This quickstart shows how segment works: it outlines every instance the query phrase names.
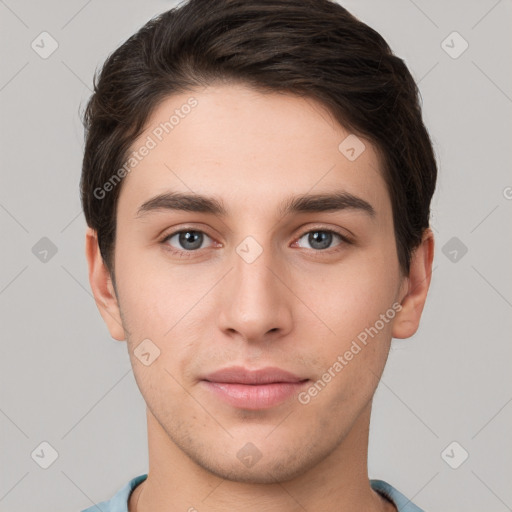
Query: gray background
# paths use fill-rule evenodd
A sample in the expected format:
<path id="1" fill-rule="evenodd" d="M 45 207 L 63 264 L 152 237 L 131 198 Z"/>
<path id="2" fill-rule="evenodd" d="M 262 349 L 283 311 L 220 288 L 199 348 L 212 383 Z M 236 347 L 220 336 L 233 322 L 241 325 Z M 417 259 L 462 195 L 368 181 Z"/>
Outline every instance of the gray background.
<path id="1" fill-rule="evenodd" d="M 176 5 L 165 1 L 88 0 L 52 1 L 0 0 L 0 29 L 2 64 L 0 68 L 1 152 L 0 220 L 2 241 L 0 280 L 1 341 L 0 348 L 0 511 L 78 511 L 110 497 L 132 477 L 147 472 L 145 405 L 135 383 L 125 344 L 110 338 L 90 293 L 84 249 L 85 224 L 78 193 L 83 141 L 79 110 L 90 96 L 93 72 L 116 47 L 153 16 Z M 387 480 L 420 506 L 431 511 L 512 511 L 512 438 L 512 380 L 510 376 L 512 316 L 512 182 L 510 147 L 512 142 L 511 1 L 350 0 L 342 3 L 354 14 L 379 31 L 406 62 L 420 85 L 426 124 L 434 139 L 440 172 L 431 218 L 437 241 L 431 289 L 419 331 L 410 340 L 396 340 L 375 398 L 369 457 L 370 477 Z M 44 60 L 30 45 L 45 30 L 59 43 L 56 51 Z M 461 51 L 462 40 L 449 35 L 456 30 L 470 45 L 457 59 L 447 54 Z M 59 456 L 46 470 L 39 466 L 52 460 L 48 442 Z M 470 457 L 455 470 L 462 459 L 463 449 Z M 445 450 L 455 440 L 459 445 Z"/>

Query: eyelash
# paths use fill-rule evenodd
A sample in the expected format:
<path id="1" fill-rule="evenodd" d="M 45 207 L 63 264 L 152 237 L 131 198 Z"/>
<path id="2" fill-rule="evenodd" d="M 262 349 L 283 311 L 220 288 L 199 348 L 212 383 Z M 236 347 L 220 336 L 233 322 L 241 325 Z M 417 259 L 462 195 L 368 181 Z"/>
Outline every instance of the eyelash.
<path id="1" fill-rule="evenodd" d="M 205 232 L 192 227 L 185 227 L 178 230 L 167 234 L 158 242 L 163 245 L 165 249 L 172 253 L 181 257 L 188 258 L 192 257 L 202 249 L 188 250 L 179 250 L 171 246 L 167 243 L 173 236 L 190 231 L 203 234 L 210 238 L 212 238 Z M 325 229 L 321 227 L 315 227 L 304 232 L 296 238 L 296 242 L 305 236 L 306 234 L 317 232 L 328 233 L 336 235 L 341 239 L 341 243 L 334 247 L 321 250 L 307 249 L 308 250 L 319 254 L 324 253 L 331 254 L 342 250 L 344 245 L 351 245 L 354 243 L 351 239 L 335 230 L 329 229 Z"/>

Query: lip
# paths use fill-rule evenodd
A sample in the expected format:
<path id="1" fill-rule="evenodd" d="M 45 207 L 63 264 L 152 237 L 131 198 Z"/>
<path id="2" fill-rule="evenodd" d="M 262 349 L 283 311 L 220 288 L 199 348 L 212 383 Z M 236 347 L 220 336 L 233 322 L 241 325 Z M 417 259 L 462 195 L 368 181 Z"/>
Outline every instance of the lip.
<path id="1" fill-rule="evenodd" d="M 306 378 L 297 376 L 292 373 L 277 367 L 267 367 L 255 370 L 250 370 L 240 366 L 231 366 L 211 373 L 203 377 L 203 379 L 211 382 L 226 383 L 249 384 L 256 385 L 254 384 L 287 383 L 296 383 L 307 379 Z"/>
<path id="2" fill-rule="evenodd" d="M 289 399 L 297 394 L 310 380 L 276 367 L 267 367 L 255 370 L 251 370 L 238 366 L 234 366 L 216 371 L 203 377 L 202 382 L 205 387 L 216 396 L 231 405 L 238 408 L 255 410 L 273 407 Z"/>

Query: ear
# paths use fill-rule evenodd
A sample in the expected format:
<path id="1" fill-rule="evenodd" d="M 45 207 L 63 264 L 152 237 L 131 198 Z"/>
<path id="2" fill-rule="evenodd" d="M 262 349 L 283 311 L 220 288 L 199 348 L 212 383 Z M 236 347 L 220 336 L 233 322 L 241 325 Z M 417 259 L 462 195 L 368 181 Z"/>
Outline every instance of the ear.
<path id="1" fill-rule="evenodd" d="M 101 255 L 99 248 L 96 231 L 89 227 L 86 232 L 85 251 L 88 264 L 89 280 L 96 304 L 103 319 L 107 326 L 112 337 L 119 341 L 125 340 L 125 332 L 123 327 L 117 298 L 110 275 Z"/>
<path id="2" fill-rule="evenodd" d="M 401 302 L 402 308 L 395 317 L 393 325 L 392 336 L 395 338 L 407 338 L 412 336 L 417 331 L 431 281 L 432 265 L 434 253 L 434 237 L 432 229 L 428 228 L 423 232 L 422 242 L 415 250 L 412 255 L 409 276 L 404 279 L 405 294 L 403 291 L 402 294 L 403 298 Z"/>

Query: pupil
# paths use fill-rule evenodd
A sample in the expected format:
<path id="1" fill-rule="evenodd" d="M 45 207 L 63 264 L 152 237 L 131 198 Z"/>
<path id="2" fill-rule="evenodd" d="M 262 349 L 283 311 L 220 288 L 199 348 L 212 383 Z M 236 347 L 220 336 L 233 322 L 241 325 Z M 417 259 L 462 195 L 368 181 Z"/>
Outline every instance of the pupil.
<path id="1" fill-rule="evenodd" d="M 180 234 L 179 239 L 180 244 L 184 247 L 188 249 L 196 249 L 201 247 L 202 241 L 202 234 L 198 232 L 194 231 L 187 231 Z M 192 245 L 186 245 L 191 243 Z"/>
<path id="2" fill-rule="evenodd" d="M 332 238 L 332 234 L 324 231 L 318 231 L 310 233 L 309 238 L 309 243 L 313 248 L 322 249 L 329 247 Z"/>

